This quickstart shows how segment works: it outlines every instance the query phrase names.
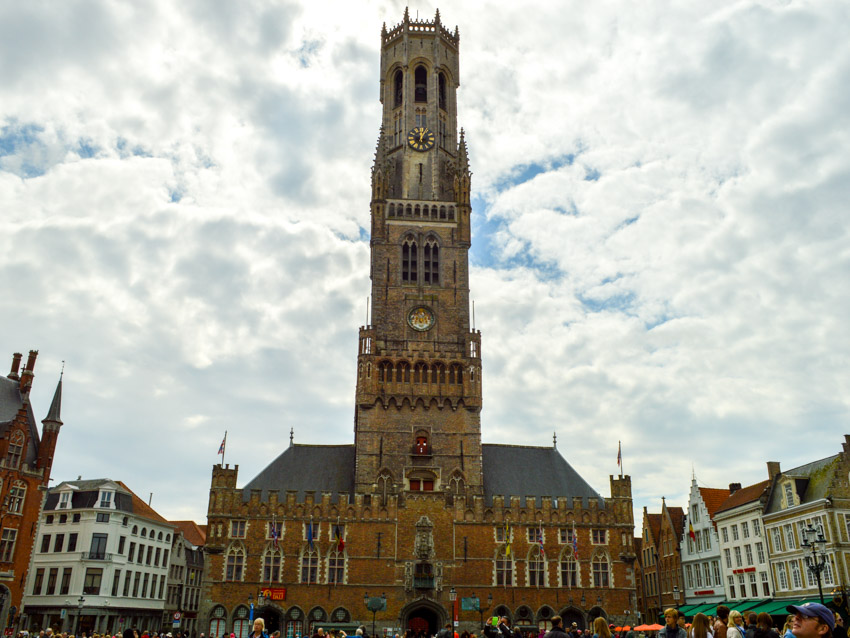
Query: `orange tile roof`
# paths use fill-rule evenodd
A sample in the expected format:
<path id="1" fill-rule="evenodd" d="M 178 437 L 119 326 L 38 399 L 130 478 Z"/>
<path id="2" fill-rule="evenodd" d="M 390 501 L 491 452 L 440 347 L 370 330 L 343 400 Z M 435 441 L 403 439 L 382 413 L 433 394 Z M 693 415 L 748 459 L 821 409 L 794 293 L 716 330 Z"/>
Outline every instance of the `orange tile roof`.
<path id="1" fill-rule="evenodd" d="M 206 532 L 203 528 L 193 521 L 188 520 L 186 521 L 170 521 L 171 524 L 175 526 L 180 530 L 187 541 L 196 546 L 205 546 Z"/>
<path id="2" fill-rule="evenodd" d="M 700 493 L 708 512 L 710 518 L 713 518 L 713 515 L 730 495 L 730 489 L 714 488 L 699 488 Z"/>
<path id="3" fill-rule="evenodd" d="M 653 546 L 657 544 L 660 538 L 661 522 L 661 513 L 657 514 L 647 513 L 646 516 L 650 531 L 652 535 L 652 540 Z"/>
<path id="4" fill-rule="evenodd" d="M 770 485 L 770 480 L 766 480 L 756 484 L 739 489 L 729 496 L 720 506 L 716 511 L 717 513 L 732 509 L 738 506 L 757 500 Z"/>
<path id="5" fill-rule="evenodd" d="M 133 506 L 133 513 L 141 517 L 158 522 L 168 524 L 168 521 L 154 510 L 144 501 L 140 498 L 121 481 L 116 481 L 116 483 L 124 489 L 131 495 Z"/>

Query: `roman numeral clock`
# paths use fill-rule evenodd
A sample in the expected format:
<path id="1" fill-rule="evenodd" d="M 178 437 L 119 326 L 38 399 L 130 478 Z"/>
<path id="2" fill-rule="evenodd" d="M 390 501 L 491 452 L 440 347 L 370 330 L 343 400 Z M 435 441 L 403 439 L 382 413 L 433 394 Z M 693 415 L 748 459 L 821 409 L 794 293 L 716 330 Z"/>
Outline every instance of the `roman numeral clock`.
<path id="1" fill-rule="evenodd" d="M 435 141 L 435 136 L 433 132 L 426 127 L 420 126 L 412 129 L 409 133 L 407 138 L 409 146 L 415 150 L 422 152 L 427 151 L 434 147 Z"/>

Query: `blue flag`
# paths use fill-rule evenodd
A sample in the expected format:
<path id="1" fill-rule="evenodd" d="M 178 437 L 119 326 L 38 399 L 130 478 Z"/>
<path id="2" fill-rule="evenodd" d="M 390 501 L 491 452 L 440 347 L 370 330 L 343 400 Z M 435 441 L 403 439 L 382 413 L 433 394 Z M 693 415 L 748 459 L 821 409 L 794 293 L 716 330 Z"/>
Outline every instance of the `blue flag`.
<path id="1" fill-rule="evenodd" d="M 308 524 L 307 531 L 307 538 L 309 547 L 312 552 L 314 550 L 313 537 L 313 533 L 312 518 Z"/>

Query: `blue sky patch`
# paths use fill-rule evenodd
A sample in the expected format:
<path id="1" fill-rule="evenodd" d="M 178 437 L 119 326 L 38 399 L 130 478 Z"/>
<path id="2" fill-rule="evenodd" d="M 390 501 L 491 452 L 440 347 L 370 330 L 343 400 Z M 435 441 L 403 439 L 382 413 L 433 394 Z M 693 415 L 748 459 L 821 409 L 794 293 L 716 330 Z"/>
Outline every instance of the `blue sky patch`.
<path id="1" fill-rule="evenodd" d="M 302 68 L 308 68 L 311 64 L 312 60 L 321 47 L 321 42 L 317 40 L 310 40 L 303 42 L 300 48 L 295 51 L 295 54 Z"/>
<path id="2" fill-rule="evenodd" d="M 494 188 L 499 192 L 509 188 L 517 186 L 526 182 L 530 181 L 540 174 L 551 171 L 555 171 L 564 166 L 572 165 L 575 159 L 575 154 L 567 154 L 542 163 L 533 163 L 518 165 L 514 167 L 510 170 L 509 174 L 497 180 L 494 184 Z"/>
<path id="3" fill-rule="evenodd" d="M 586 181 L 598 181 L 601 175 L 597 169 L 590 168 L 586 168 L 586 173 L 584 179 Z"/>
<path id="4" fill-rule="evenodd" d="M 621 312 L 627 314 L 632 314 L 631 310 L 635 299 L 635 294 L 631 292 L 611 296 L 604 299 L 596 299 L 587 297 L 580 294 L 576 295 L 577 299 L 581 302 L 584 308 L 593 313 L 609 311 Z"/>

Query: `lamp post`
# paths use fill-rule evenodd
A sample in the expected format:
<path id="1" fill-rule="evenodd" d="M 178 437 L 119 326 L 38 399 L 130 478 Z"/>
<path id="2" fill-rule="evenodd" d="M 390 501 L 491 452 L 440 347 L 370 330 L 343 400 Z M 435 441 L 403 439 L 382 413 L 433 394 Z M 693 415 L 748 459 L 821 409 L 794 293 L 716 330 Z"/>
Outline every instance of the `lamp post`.
<path id="1" fill-rule="evenodd" d="M 377 611 L 386 610 L 386 597 L 383 593 L 381 597 L 369 597 L 368 592 L 364 597 L 364 603 L 367 609 L 372 612 L 373 618 L 372 628 L 373 630 L 372 635 L 376 636 L 376 625 L 375 618 Z"/>
<path id="2" fill-rule="evenodd" d="M 452 615 L 453 627 L 457 627 L 458 623 L 457 602 L 457 593 L 453 585 L 450 590 L 450 600 L 452 604 Z"/>
<path id="3" fill-rule="evenodd" d="M 76 636 L 78 632 L 79 623 L 81 612 L 85 602 L 85 598 L 82 594 L 78 599 L 77 604 L 78 610 L 78 614 L 76 615 L 74 627 L 74 635 Z"/>
<path id="4" fill-rule="evenodd" d="M 489 610 L 492 605 L 493 600 L 492 593 L 488 594 L 487 606 L 483 608 L 481 606 L 481 602 L 477 595 L 473 592 L 472 596 L 475 601 L 476 608 L 479 614 L 479 621 L 482 628 L 483 626 L 483 612 Z"/>
<path id="5" fill-rule="evenodd" d="M 659 555 L 657 551 L 653 550 L 655 561 L 656 582 L 658 595 L 658 617 L 663 620 L 663 611 L 662 596 L 661 589 L 662 591 L 661 574 L 661 567 L 659 559 Z"/>
<path id="6" fill-rule="evenodd" d="M 828 558 L 824 550 L 827 541 L 821 531 L 817 530 L 810 524 L 802 532 L 803 537 L 802 546 L 805 550 L 811 549 L 811 555 L 805 557 L 807 567 L 817 580 L 820 602 L 824 604 L 824 599 L 822 587 L 821 573 L 826 570 Z"/>
<path id="7" fill-rule="evenodd" d="M 674 604 L 677 610 L 678 610 L 679 606 L 680 592 L 678 586 L 674 585 L 673 590 L 673 594 Z"/>

